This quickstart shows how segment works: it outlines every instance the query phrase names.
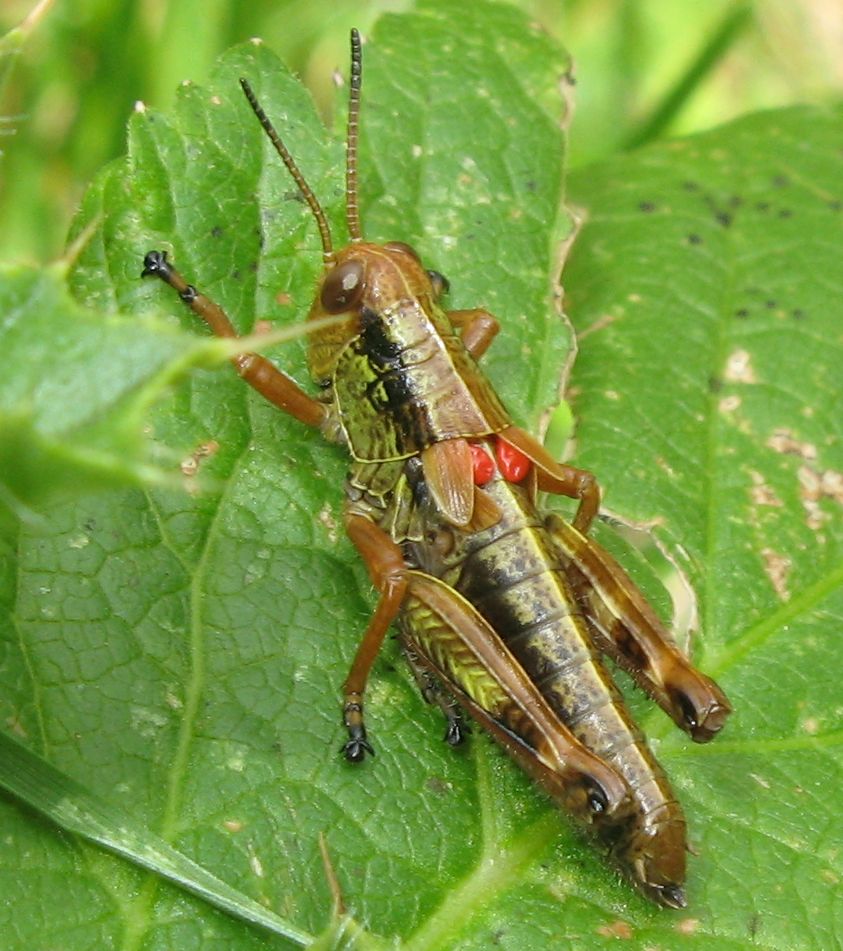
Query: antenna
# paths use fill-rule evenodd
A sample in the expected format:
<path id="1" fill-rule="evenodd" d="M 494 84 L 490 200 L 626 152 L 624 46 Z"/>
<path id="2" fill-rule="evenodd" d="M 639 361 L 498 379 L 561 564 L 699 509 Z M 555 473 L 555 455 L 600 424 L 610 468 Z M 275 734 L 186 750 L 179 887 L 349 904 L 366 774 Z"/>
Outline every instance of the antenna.
<path id="1" fill-rule="evenodd" d="M 349 234 L 353 242 L 362 240 L 359 212 L 357 184 L 357 165 L 360 101 L 360 95 L 362 80 L 362 55 L 360 35 L 357 29 L 352 29 L 350 34 L 351 56 L 350 82 L 346 146 L 346 211 Z"/>
<path id="2" fill-rule="evenodd" d="M 240 78 L 240 84 L 253 111 L 309 206 L 318 226 L 323 250 L 323 261 L 327 264 L 333 263 L 335 258 L 329 226 L 323 210 L 312 190 L 307 183 L 294 160 L 259 103 L 247 80 Z M 358 70 L 359 66 L 359 36 L 358 38 Z M 355 216 L 356 214 L 356 195 L 355 197 Z M 352 36 L 352 46 L 355 41 Z"/>

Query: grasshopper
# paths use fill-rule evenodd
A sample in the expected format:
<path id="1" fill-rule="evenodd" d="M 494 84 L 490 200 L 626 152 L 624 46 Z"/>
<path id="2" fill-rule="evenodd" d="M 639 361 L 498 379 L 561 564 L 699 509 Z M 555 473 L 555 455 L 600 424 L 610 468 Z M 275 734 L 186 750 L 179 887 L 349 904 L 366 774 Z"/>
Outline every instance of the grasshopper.
<path id="1" fill-rule="evenodd" d="M 321 236 L 324 268 L 308 319 L 338 318 L 310 333 L 309 367 L 320 394 L 315 399 L 265 357 L 245 351 L 231 359 L 241 377 L 277 407 L 349 449 L 352 461 L 345 487 L 345 529 L 366 565 L 379 597 L 343 687 L 344 756 L 354 763 L 373 753 L 364 722 L 363 698 L 371 667 L 394 620 L 405 652 L 426 699 L 438 702 L 447 716 L 447 742 L 459 744 L 465 733 L 461 710 L 466 710 L 559 803 L 607 844 L 614 859 L 647 896 L 665 906 L 684 907 L 686 820 L 664 774 L 628 713 L 599 655 L 611 656 L 698 742 L 717 734 L 731 708 L 715 683 L 691 667 L 624 570 L 586 533 L 599 508 L 600 490 L 592 473 L 555 461 L 535 439 L 514 424 L 478 364 L 499 329 L 495 317 L 483 309 L 444 310 L 447 279 L 424 266 L 413 248 L 398 240 L 375 245 L 363 239 L 357 198 L 357 152 L 362 66 L 360 34 L 352 30 L 346 156 L 346 213 L 350 244 L 335 249 L 324 211 L 245 79 L 240 81 L 248 102 L 309 207 Z M 237 337 L 226 313 L 175 270 L 164 251 L 149 251 L 141 275 L 161 278 L 220 337 Z M 566 495 L 579 501 L 572 523 L 537 512 L 538 491 Z"/>

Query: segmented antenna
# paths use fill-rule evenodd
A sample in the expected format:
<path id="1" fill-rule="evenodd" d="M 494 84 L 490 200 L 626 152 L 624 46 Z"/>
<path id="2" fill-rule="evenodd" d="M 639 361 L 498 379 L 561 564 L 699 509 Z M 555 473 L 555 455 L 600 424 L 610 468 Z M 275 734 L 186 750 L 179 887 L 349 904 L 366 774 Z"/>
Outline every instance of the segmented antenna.
<path id="1" fill-rule="evenodd" d="M 350 82 L 346 145 L 346 212 L 349 234 L 352 241 L 362 241 L 359 212 L 357 185 L 357 165 L 360 99 L 362 79 L 362 56 L 360 36 L 357 29 L 352 29 L 350 34 L 351 56 Z"/>
<path id="2" fill-rule="evenodd" d="M 241 78 L 240 83 L 248 101 L 256 116 L 310 208 L 318 227 L 323 248 L 323 261 L 327 264 L 332 263 L 335 259 L 330 230 L 324 211 L 286 147 L 259 103 L 247 80 Z"/>

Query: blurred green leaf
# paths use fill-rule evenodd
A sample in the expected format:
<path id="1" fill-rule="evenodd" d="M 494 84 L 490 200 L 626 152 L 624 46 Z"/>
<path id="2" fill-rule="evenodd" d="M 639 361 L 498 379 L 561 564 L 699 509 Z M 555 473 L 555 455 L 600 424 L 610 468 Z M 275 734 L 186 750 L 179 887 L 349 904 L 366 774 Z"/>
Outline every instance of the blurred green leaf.
<path id="1" fill-rule="evenodd" d="M 21 268 L 0 269 L 0 347 L 9 370 L 0 377 L 0 501 L 25 517 L 34 508 L 56 497 L 89 493 L 97 488 L 152 482 L 165 476 L 148 462 L 141 429 L 149 408 L 175 378 L 200 364 L 212 362 L 213 345 L 149 320 L 138 322 L 87 311 L 69 298 L 59 269 L 45 272 Z"/>
<path id="2" fill-rule="evenodd" d="M 732 47 L 736 44 L 752 22 L 752 7 L 747 4 L 739 3 L 726 10 L 710 34 L 705 38 L 696 55 L 686 66 L 684 72 L 664 94 L 661 100 L 653 107 L 649 116 L 631 129 L 621 144 L 627 149 L 641 146 L 659 138 L 681 112 L 684 105 L 699 88 L 709 74 L 721 64 Z"/>
<path id="3" fill-rule="evenodd" d="M 831 692 L 839 658 L 831 633 L 840 617 L 840 522 L 830 493 L 808 511 L 798 475 L 839 472 L 837 429 L 840 297 L 831 256 L 840 243 L 839 112 L 807 110 L 765 116 L 581 173 L 574 197 L 590 211 L 564 282 L 584 337 L 576 375 L 580 458 L 604 480 L 609 507 L 638 520 L 660 517 L 663 544 L 680 554 L 703 596 L 702 666 L 720 675 L 738 712 L 725 737 L 702 749 L 669 731 L 660 713 L 645 718 L 688 813 L 697 856 L 691 860 L 690 914 L 682 917 L 647 906 L 482 735 L 456 755 L 437 740 L 441 728 L 388 647 L 375 667 L 367 711 L 379 758 L 358 770 L 339 760 L 338 692 L 372 605 L 368 582 L 341 530 L 342 454 L 262 403 L 229 370 L 197 370 L 149 415 L 162 456 L 197 452 L 204 491 L 124 490 L 52 507 L 41 526 L 2 521 L 3 720 L 60 769 L 117 804 L 185 854 L 304 930 L 318 932 L 330 902 L 316 843 L 323 831 L 350 911 L 377 935 L 400 935 L 408 948 L 597 947 L 629 929 L 629 946 L 744 948 L 753 935 L 770 947 L 828 948 L 840 926 L 832 881 L 840 876 L 840 826 L 827 793 L 839 776 L 839 711 Z M 520 419 L 533 426 L 553 397 L 568 338 L 550 303 L 558 250 L 570 224 L 560 206 L 564 55 L 507 7 L 477 2 L 459 13 L 440 0 L 409 16 L 384 18 L 364 54 L 363 222 L 367 237 L 409 240 L 453 282 L 452 306 L 489 306 L 504 325 L 487 362 L 490 374 Z M 106 170 L 90 193 L 77 227 L 102 216 L 70 279 L 88 306 L 128 313 L 167 307 L 191 328 L 191 317 L 163 286 L 136 278 L 144 251 L 160 246 L 247 331 L 259 317 L 287 324 L 306 311 L 320 262 L 316 229 L 240 96 L 236 78 L 247 75 L 342 235 L 342 148 L 328 139 L 306 97 L 264 47 L 249 45 L 226 55 L 206 88 L 182 87 L 173 117 L 141 111 L 131 119 L 128 158 Z M 124 943 L 237 948 L 283 946 L 80 843 L 67 841 L 9 804 L 4 806 L 6 906 L 17 910 L 13 949 L 54 938 L 68 948 Z M 770 577 L 778 553 L 791 559 L 784 602 Z M 302 347 L 276 350 L 277 361 L 303 379 Z M 817 449 L 811 460 L 781 450 L 785 432 Z M 743 366 L 734 351 L 747 350 L 756 383 L 726 377 Z"/>

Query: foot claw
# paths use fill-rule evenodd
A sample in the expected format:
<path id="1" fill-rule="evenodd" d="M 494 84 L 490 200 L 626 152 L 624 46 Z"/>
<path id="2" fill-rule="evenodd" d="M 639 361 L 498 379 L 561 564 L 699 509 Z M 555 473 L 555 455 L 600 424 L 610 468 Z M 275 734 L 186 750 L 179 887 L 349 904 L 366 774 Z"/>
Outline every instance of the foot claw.
<path id="1" fill-rule="evenodd" d="M 341 751 L 347 761 L 356 763 L 364 761 L 366 752 L 372 756 L 376 753 L 365 737 L 352 737 L 341 747 Z"/>
<path id="2" fill-rule="evenodd" d="M 455 719 L 448 722 L 444 740 L 449 746 L 456 747 L 464 743 L 467 736 L 471 731 L 468 725 L 460 719 Z"/>
<path id="3" fill-rule="evenodd" d="M 144 266 L 140 277 L 155 276 L 163 277 L 170 269 L 166 251 L 161 251 L 151 250 L 144 256 L 143 263 Z"/>

